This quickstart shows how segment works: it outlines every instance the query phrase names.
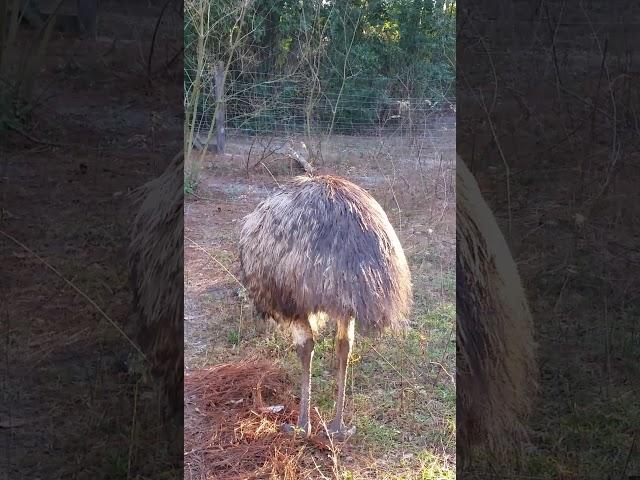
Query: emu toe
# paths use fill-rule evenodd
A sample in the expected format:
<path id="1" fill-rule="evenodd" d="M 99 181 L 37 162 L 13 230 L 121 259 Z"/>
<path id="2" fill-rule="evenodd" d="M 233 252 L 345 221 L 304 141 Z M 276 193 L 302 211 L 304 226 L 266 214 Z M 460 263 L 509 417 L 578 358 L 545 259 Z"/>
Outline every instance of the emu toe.
<path id="1" fill-rule="evenodd" d="M 305 438 L 309 438 L 311 433 L 311 428 L 310 424 L 305 426 L 295 425 L 287 423 L 284 423 L 281 428 L 282 432 L 288 435 L 294 436 L 299 435 Z"/>
<path id="2" fill-rule="evenodd" d="M 334 422 L 332 422 L 327 425 L 327 430 L 332 439 L 341 442 L 352 436 L 356 433 L 356 427 L 354 426 L 348 427 L 343 424 L 338 425 Z"/>

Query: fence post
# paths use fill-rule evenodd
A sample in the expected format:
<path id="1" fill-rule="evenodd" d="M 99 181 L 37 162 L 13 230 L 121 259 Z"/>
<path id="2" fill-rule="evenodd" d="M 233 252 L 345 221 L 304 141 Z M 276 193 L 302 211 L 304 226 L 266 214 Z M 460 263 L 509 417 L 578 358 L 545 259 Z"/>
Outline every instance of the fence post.
<path id="1" fill-rule="evenodd" d="M 215 64 L 214 79 L 214 85 L 216 104 L 215 111 L 216 132 L 216 139 L 217 151 L 220 155 L 224 153 L 225 145 L 225 104 L 223 96 L 224 94 L 224 63 L 220 61 Z"/>

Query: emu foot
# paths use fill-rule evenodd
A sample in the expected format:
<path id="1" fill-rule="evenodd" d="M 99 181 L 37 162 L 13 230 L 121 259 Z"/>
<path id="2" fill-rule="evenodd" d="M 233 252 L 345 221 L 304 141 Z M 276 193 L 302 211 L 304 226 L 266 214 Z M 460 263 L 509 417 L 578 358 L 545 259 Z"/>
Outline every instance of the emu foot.
<path id="1" fill-rule="evenodd" d="M 311 428 L 310 424 L 303 426 L 297 425 L 293 425 L 288 423 L 284 423 L 281 427 L 282 432 L 288 435 L 294 436 L 298 435 L 304 438 L 309 438 L 311 433 Z"/>
<path id="2" fill-rule="evenodd" d="M 327 430 L 332 439 L 341 442 L 352 436 L 356 433 L 356 427 L 354 426 L 348 427 L 342 423 L 338 423 L 332 420 L 327 426 Z"/>

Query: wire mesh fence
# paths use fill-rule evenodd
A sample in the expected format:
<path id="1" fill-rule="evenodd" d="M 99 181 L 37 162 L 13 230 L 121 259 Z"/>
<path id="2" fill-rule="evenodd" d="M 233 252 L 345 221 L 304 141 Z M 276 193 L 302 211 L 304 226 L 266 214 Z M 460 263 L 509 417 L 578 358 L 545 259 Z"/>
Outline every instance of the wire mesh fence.
<path id="1" fill-rule="evenodd" d="M 232 72 L 227 72 L 224 101 L 225 115 L 225 129 L 228 136 L 245 135 L 293 137 L 301 135 L 314 136 L 337 135 L 419 137 L 434 128 L 434 123 L 444 117 L 453 118 L 454 104 L 438 89 L 421 97 L 402 95 L 389 79 L 373 78 L 349 78 L 327 87 L 296 75 L 270 75 L 253 72 Z M 195 132 L 201 135 L 211 130 L 216 108 L 213 79 L 204 81 L 195 119 Z M 192 81 L 192 76 L 187 75 L 187 81 Z M 453 128 L 449 119 L 448 127 Z"/>

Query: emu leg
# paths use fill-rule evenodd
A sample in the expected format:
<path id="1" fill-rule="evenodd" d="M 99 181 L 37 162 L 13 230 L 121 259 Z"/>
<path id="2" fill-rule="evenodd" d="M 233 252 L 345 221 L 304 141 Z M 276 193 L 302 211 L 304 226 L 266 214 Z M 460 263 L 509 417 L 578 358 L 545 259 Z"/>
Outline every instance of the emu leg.
<path id="1" fill-rule="evenodd" d="M 310 327 L 304 327 L 294 324 L 293 329 L 293 338 L 296 345 L 297 353 L 302 365 L 301 384 L 301 396 L 297 426 L 298 429 L 302 430 L 304 437 L 308 438 L 311 434 L 310 411 L 310 396 L 311 368 L 314 351 L 314 342 L 312 333 Z M 294 433 L 296 428 L 286 423 L 283 427 L 284 431 L 288 433 Z"/>
<path id="2" fill-rule="evenodd" d="M 336 417 L 328 424 L 328 433 L 340 442 L 355 433 L 355 427 L 347 428 L 344 423 L 343 419 L 345 400 L 346 378 L 348 361 L 353 344 L 354 336 L 354 319 L 346 321 L 338 321 L 338 325 L 336 337 L 336 353 L 338 360 L 338 367 L 337 380 L 338 390 L 336 402 Z"/>

